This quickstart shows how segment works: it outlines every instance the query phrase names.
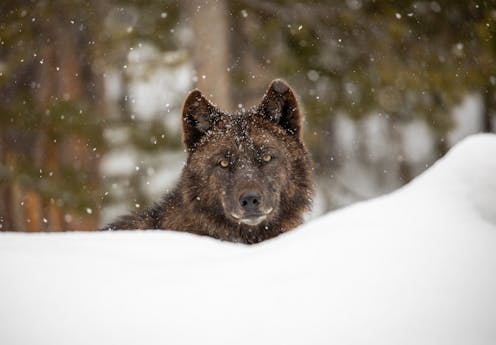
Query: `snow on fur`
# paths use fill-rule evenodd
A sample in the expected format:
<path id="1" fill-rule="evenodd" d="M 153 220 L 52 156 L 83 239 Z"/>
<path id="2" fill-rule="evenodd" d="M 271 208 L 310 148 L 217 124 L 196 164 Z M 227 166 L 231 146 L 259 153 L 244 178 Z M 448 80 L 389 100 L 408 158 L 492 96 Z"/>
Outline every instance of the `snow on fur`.
<path id="1" fill-rule="evenodd" d="M 0 234 L 0 344 L 362 344 L 495 344 L 496 337 L 496 135 L 477 135 L 463 141 L 428 171 L 397 192 L 329 214 L 275 239 L 251 246 L 221 242 L 209 238 L 168 231 L 147 231 L 110 233 Z"/>

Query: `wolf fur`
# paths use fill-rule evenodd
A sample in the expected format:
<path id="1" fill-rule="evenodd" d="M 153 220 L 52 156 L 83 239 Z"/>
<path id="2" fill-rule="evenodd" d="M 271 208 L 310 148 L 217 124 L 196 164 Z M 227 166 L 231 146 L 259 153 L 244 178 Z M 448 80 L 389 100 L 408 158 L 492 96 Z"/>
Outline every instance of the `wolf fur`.
<path id="1" fill-rule="evenodd" d="M 140 212 L 124 216 L 104 228 L 109 230 L 132 229 L 168 229 L 206 235 L 223 240 L 251 244 L 271 238 L 302 224 L 304 213 L 310 209 L 312 198 L 311 159 L 302 139 L 302 115 L 294 91 L 283 80 L 274 80 L 270 85 L 260 104 L 248 110 L 235 113 L 223 112 L 205 98 L 199 90 L 194 90 L 187 96 L 182 112 L 183 141 L 187 151 L 187 159 L 178 185 L 158 203 Z"/>

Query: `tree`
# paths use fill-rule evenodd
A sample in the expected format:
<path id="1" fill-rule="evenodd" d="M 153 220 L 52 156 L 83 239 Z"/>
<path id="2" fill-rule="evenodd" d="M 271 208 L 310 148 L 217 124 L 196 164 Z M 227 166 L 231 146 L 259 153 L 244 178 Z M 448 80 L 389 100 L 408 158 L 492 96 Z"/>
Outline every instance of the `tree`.
<path id="1" fill-rule="evenodd" d="M 192 47 L 190 48 L 195 70 L 195 83 L 197 87 L 207 94 L 211 96 L 213 101 L 219 105 L 222 109 L 232 109 L 230 94 L 230 85 L 228 69 L 230 54 L 229 43 L 228 14 L 228 8 L 224 0 L 196 0 L 194 1 L 189 1 L 185 8 L 185 12 L 190 20 L 194 37 Z"/>
<path id="2" fill-rule="evenodd" d="M 98 164 L 102 148 L 101 126 L 102 96 L 102 80 L 94 65 L 91 36 L 94 22 L 100 19 L 98 8 L 82 2 L 74 1 L 57 4 L 47 1 L 32 2 L 28 1 L 15 2 L 8 1 L 1 4 L 0 17 L 1 43 L 5 48 L 1 57 L 4 66 L 0 83 L 0 91 L 3 101 L 0 107 L 2 126 L 1 131 L 4 173 L 2 177 L 2 208 L 10 210 L 3 216 L 4 228 L 34 231 L 68 228 L 88 229 L 96 226 L 98 208 L 93 207 L 99 183 Z"/>
<path id="3" fill-rule="evenodd" d="M 162 123 L 143 124 L 133 121 L 129 104 L 126 65 L 128 54 L 134 47 L 150 44 L 161 50 L 175 48 L 173 25 L 177 22 L 178 6 L 174 1 L 151 2 L 145 1 L 88 1 L 74 0 L 62 2 L 43 1 L 5 1 L 0 6 L 0 87 L 3 102 L 0 106 L 0 200 L 1 224 L 3 229 L 27 229 L 31 231 L 70 229 L 96 229 L 99 209 L 109 198 L 104 186 L 108 181 L 100 176 L 99 161 L 107 148 L 102 134 L 104 129 L 125 125 L 132 129 L 130 137 L 134 146 L 142 150 L 151 151 L 164 146 L 163 138 L 164 128 Z M 106 101 L 103 80 L 104 73 L 117 66 L 120 73 L 123 91 L 120 107 L 109 106 Z M 150 137 L 161 132 L 156 145 L 150 145 Z"/>

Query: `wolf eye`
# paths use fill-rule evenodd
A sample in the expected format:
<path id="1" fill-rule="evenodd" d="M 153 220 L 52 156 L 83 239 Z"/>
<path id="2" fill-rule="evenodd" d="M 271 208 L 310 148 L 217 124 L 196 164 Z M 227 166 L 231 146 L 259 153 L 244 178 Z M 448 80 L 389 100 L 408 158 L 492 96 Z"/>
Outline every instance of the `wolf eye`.
<path id="1" fill-rule="evenodd" d="M 224 159 L 220 161 L 219 164 L 222 168 L 227 168 L 229 166 L 229 162 L 226 160 Z"/>
<path id="2" fill-rule="evenodd" d="M 269 154 L 265 154 L 262 156 L 262 160 L 265 162 L 270 162 L 272 160 L 272 156 Z"/>

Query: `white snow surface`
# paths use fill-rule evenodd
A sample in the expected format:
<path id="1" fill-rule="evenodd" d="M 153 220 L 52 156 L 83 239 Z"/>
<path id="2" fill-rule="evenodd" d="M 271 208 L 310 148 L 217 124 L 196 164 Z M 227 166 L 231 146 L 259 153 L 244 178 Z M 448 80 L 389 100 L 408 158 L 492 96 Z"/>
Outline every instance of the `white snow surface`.
<path id="1" fill-rule="evenodd" d="M 169 344 L 496 344 L 496 135 L 476 135 L 462 141 L 434 166 L 408 185 L 391 194 L 328 214 L 275 239 L 251 246 L 222 242 L 210 238 L 169 231 L 143 231 L 43 234 L 0 233 L 0 344 Z"/>

